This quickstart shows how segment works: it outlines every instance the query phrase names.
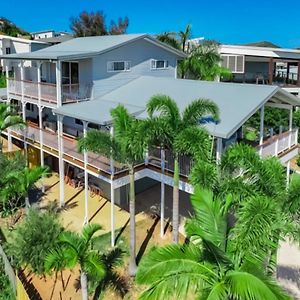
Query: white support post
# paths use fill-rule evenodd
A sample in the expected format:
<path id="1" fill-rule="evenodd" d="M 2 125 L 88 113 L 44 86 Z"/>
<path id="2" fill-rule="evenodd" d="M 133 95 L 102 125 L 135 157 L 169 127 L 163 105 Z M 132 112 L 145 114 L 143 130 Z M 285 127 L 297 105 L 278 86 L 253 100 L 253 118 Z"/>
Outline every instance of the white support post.
<path id="1" fill-rule="evenodd" d="M 260 147 L 259 152 L 260 156 L 262 156 L 263 146 L 262 148 L 263 143 L 264 133 L 264 106 L 262 106 L 260 110 L 260 136 L 259 143 Z"/>
<path id="2" fill-rule="evenodd" d="M 61 71 L 61 63 L 62 62 L 58 61 L 56 63 L 56 82 L 57 100 L 57 107 L 63 106 L 62 105 L 62 88 Z"/>
<path id="3" fill-rule="evenodd" d="M 289 132 L 288 147 L 291 148 L 292 140 L 292 134 L 293 118 L 293 109 L 292 107 L 289 111 Z"/>
<path id="4" fill-rule="evenodd" d="M 276 137 L 275 146 L 275 156 L 277 157 L 278 156 L 279 144 L 279 137 Z"/>
<path id="5" fill-rule="evenodd" d="M 148 147 L 145 152 L 145 165 L 147 166 L 149 162 L 149 152 Z"/>
<path id="6" fill-rule="evenodd" d="M 217 138 L 216 153 L 216 159 L 217 163 L 220 163 L 223 149 L 222 138 Z"/>
<path id="7" fill-rule="evenodd" d="M 114 206 L 115 202 L 114 183 L 114 161 L 112 156 L 111 155 L 110 162 L 111 181 L 111 246 L 114 247 L 115 245 L 115 210 Z M 110 134 L 113 139 L 114 132 L 114 129 L 112 125 L 110 129 Z"/>
<path id="8" fill-rule="evenodd" d="M 21 85 L 21 100 L 23 104 L 24 101 L 24 91 L 25 93 L 24 86 L 24 63 L 22 59 L 20 65 L 20 69 Z"/>
<path id="9" fill-rule="evenodd" d="M 26 163 L 28 164 L 28 160 L 27 143 L 26 138 L 27 140 L 27 129 L 28 131 L 27 125 L 23 131 L 23 139 L 25 155 L 26 159 Z M 24 101 L 22 101 L 22 114 L 23 122 L 26 123 L 26 104 L 28 104 Z"/>
<path id="10" fill-rule="evenodd" d="M 287 187 L 288 187 L 290 179 L 290 161 L 287 162 L 286 178 L 286 183 Z"/>
<path id="11" fill-rule="evenodd" d="M 83 154 L 84 156 L 84 186 L 85 204 L 85 214 L 83 226 L 89 223 L 88 212 L 88 203 L 89 199 L 88 188 L 88 174 L 87 170 L 88 160 L 88 153 L 85 149 Z M 83 136 L 86 137 L 87 133 L 88 122 L 87 121 L 83 121 Z"/>
<path id="12" fill-rule="evenodd" d="M 57 119 L 58 135 L 58 144 L 59 164 L 59 172 L 60 192 L 60 207 L 63 207 L 65 203 L 64 198 L 64 168 L 63 153 L 64 149 L 63 142 L 63 116 L 59 115 L 57 115 Z"/>
<path id="13" fill-rule="evenodd" d="M 7 93 L 7 104 L 10 105 L 9 88 L 9 73 L 8 62 L 6 59 L 5 63 L 6 63 L 5 67 L 6 73 L 6 77 Z M 9 127 L 8 130 L 8 151 L 12 151 L 13 150 L 12 143 L 11 129 Z"/>
<path id="14" fill-rule="evenodd" d="M 164 227 L 165 209 L 165 185 L 163 179 L 165 167 L 165 150 L 163 149 L 161 149 L 161 202 L 160 215 L 161 213 L 160 219 L 161 219 L 160 233 L 161 239 L 164 235 Z"/>
<path id="15" fill-rule="evenodd" d="M 39 115 L 39 131 L 40 149 L 40 163 L 41 167 L 44 167 L 44 159 L 43 142 L 43 108 L 45 107 L 39 106 L 38 105 Z M 45 187 L 42 181 L 42 191 L 44 194 L 45 190 Z"/>

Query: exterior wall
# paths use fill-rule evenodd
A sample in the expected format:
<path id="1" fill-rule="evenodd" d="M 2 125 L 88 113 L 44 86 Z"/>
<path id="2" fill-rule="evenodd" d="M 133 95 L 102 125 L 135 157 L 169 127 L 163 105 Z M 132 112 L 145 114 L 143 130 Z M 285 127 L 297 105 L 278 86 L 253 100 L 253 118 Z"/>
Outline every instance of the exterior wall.
<path id="1" fill-rule="evenodd" d="M 80 60 L 79 63 L 79 82 L 82 84 L 87 83 L 91 83 L 93 79 L 93 63 L 92 59 L 87 59 L 83 60 Z"/>
<path id="2" fill-rule="evenodd" d="M 34 40 L 37 40 L 43 38 L 49 38 L 54 37 L 54 31 L 52 30 L 48 31 L 46 31 L 32 34 Z"/>
<path id="3" fill-rule="evenodd" d="M 93 58 L 93 64 L 92 77 L 94 81 L 94 95 L 100 96 L 134 79 L 140 76 L 170 77 L 175 78 L 176 74 L 177 56 L 144 40 L 140 40 L 124 46 L 104 54 L 97 56 Z M 130 71 L 116 72 L 107 72 L 107 63 L 110 61 L 131 61 L 131 67 Z M 168 60 L 169 66 L 167 69 L 159 70 L 151 70 L 150 65 L 151 59 L 164 60 Z"/>

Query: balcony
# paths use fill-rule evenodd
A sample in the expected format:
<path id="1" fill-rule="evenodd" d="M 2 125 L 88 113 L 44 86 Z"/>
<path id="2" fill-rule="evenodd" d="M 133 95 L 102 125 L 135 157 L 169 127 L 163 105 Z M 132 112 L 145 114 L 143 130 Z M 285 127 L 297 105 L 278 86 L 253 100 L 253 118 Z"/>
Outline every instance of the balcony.
<path id="1" fill-rule="evenodd" d="M 8 89 L 9 97 L 18 100 L 22 100 L 22 95 L 24 100 L 33 103 L 37 104 L 39 101 L 39 84 L 40 86 L 40 98 L 42 104 L 48 106 L 52 107 L 57 105 L 57 88 L 56 84 L 40 82 L 42 83 L 38 84 L 37 82 L 8 79 Z M 92 91 L 92 84 L 62 84 L 62 104 L 77 102 L 91 99 Z"/>
<path id="2" fill-rule="evenodd" d="M 66 135 L 63 140 L 64 146 L 64 161 L 76 166 L 83 168 L 84 166 L 84 158 L 82 153 L 78 153 L 77 148 L 77 144 L 76 139 Z M 100 155 L 88 152 L 88 163 L 87 168 L 92 172 L 110 178 L 111 172 L 110 159 Z M 40 129 L 31 123 L 31 124 L 24 129 L 11 129 L 11 136 L 21 141 L 24 141 L 25 137 L 28 144 L 40 149 Z M 43 149 L 45 152 L 57 157 L 58 155 L 58 138 L 57 133 L 48 131 L 43 129 Z M 119 163 L 115 162 L 114 167 L 114 173 L 116 176 L 121 174 L 128 169 L 124 166 Z"/>
<path id="3" fill-rule="evenodd" d="M 257 146 L 257 150 L 258 150 L 262 157 L 273 156 L 280 156 L 290 149 L 293 148 L 298 145 L 298 129 L 295 129 L 295 130 L 284 132 L 278 135 L 276 135 L 264 141 L 265 142 L 261 145 Z"/>

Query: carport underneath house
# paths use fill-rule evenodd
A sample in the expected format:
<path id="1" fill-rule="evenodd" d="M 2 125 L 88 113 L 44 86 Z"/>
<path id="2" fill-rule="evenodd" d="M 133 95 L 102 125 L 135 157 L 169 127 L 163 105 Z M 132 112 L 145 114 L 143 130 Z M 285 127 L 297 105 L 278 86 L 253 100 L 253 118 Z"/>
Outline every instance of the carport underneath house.
<path id="1" fill-rule="evenodd" d="M 147 101 L 154 95 L 159 94 L 168 95 L 176 101 L 181 111 L 192 101 L 199 98 L 207 98 L 215 102 L 220 110 L 220 122 L 204 124 L 212 137 L 212 141 L 215 146 L 216 160 L 218 161 L 224 148 L 239 139 L 240 129 L 247 120 L 255 113 L 260 110 L 260 137 L 257 149 L 262 157 L 270 155 L 278 156 L 283 164 L 287 165 L 289 175 L 289 160 L 298 153 L 297 140 L 297 131 L 292 129 L 292 115 L 293 107 L 300 105 L 300 99 L 275 86 L 265 86 L 197 81 L 187 80 L 146 77 L 140 77 L 113 91 L 101 97 L 89 101 L 65 105 L 53 111 L 58 116 L 58 152 L 60 180 L 60 198 L 62 205 L 64 198 L 64 161 L 71 162 L 65 158 L 68 153 L 64 151 L 63 134 L 63 120 L 65 116 L 81 120 L 83 124 L 83 134 L 85 135 L 88 129 L 88 123 L 98 124 L 102 130 L 109 130 L 113 134 L 112 122 L 110 114 L 111 109 L 115 107 L 120 103 L 124 105 L 132 115 L 142 119 L 148 117 L 145 109 Z M 100 168 L 96 169 L 91 168 L 87 153 L 83 154 L 83 163 L 79 164 L 74 160 L 73 164 L 84 170 L 85 202 L 86 217 L 88 209 L 88 174 L 101 180 L 104 194 L 112 203 L 121 204 L 121 200 L 127 199 L 127 186 L 129 182 L 128 170 L 111 159 L 107 159 L 106 170 Z M 144 162 L 137 163 L 135 178 L 138 189 L 150 187 L 155 182 L 161 182 L 161 220 L 164 220 L 165 184 L 173 186 L 172 154 L 161 149 L 149 149 L 148 154 Z M 264 135 L 264 106 L 286 109 L 290 111 L 289 129 L 286 133 L 266 139 Z M 188 176 L 192 162 L 188 157 L 180 157 L 180 189 L 191 194 L 194 188 L 188 183 Z M 112 204 L 111 219 L 112 245 L 114 240 L 114 213 Z M 161 223 L 163 233 L 164 222 Z"/>

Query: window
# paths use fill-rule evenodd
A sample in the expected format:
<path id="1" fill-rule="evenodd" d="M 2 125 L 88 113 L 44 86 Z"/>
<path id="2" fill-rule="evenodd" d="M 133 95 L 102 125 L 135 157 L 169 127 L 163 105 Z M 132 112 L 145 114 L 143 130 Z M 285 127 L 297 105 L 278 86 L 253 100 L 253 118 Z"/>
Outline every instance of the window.
<path id="1" fill-rule="evenodd" d="M 78 84 L 79 82 L 79 66 L 77 62 L 63 62 L 62 65 L 62 83 L 65 84 Z"/>
<path id="2" fill-rule="evenodd" d="M 11 49 L 12 48 L 8 47 L 6 49 L 6 54 L 11 54 Z"/>
<path id="3" fill-rule="evenodd" d="M 28 103 L 26 103 L 26 109 L 29 111 L 34 112 L 34 104 Z"/>
<path id="4" fill-rule="evenodd" d="M 228 68 L 232 73 L 244 73 L 244 67 L 245 57 L 242 55 L 221 55 L 222 61 L 222 67 Z"/>
<path id="5" fill-rule="evenodd" d="M 151 69 L 167 69 L 168 67 L 168 61 L 166 60 L 156 60 L 152 59 L 151 62 Z"/>
<path id="6" fill-rule="evenodd" d="M 130 61 L 112 61 L 107 63 L 107 71 L 110 72 L 115 72 L 130 71 L 131 67 L 131 65 Z"/>
<path id="7" fill-rule="evenodd" d="M 83 125 L 82 121 L 81 120 L 76 118 L 75 120 L 75 124 L 79 125 Z"/>

